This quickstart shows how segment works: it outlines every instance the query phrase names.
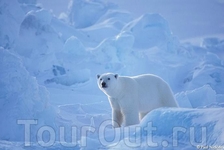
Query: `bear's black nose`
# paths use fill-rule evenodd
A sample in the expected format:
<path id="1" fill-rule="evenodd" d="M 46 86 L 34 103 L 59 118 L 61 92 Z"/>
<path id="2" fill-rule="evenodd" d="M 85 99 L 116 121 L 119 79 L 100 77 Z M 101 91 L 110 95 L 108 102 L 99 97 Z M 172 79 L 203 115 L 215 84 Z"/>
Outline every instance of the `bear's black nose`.
<path id="1" fill-rule="evenodd" d="M 102 87 L 106 87 L 106 83 L 104 82 L 102 82 Z"/>

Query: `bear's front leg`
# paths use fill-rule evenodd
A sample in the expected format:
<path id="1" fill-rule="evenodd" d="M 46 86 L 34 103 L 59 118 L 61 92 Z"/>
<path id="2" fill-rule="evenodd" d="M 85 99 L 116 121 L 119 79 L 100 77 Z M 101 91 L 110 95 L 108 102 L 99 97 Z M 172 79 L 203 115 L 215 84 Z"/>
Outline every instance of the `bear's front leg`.
<path id="1" fill-rule="evenodd" d="M 123 97 L 120 101 L 120 105 L 121 111 L 123 115 L 123 122 L 124 126 L 128 126 L 136 124 L 140 123 L 139 122 L 139 116 L 138 103 L 138 99 L 137 95 L 136 90 L 132 89 L 131 90 L 129 89 L 130 92 L 128 93 L 131 93 Z"/>
<path id="2" fill-rule="evenodd" d="M 123 118 L 121 111 L 117 109 L 113 109 L 112 112 L 112 126 L 115 128 L 121 127 L 122 122 Z"/>
<path id="3" fill-rule="evenodd" d="M 122 122 L 123 120 L 123 116 L 121 112 L 120 107 L 117 101 L 117 99 L 109 97 L 110 98 L 108 98 L 111 105 L 112 111 L 112 125 L 114 128 L 121 127 Z"/>

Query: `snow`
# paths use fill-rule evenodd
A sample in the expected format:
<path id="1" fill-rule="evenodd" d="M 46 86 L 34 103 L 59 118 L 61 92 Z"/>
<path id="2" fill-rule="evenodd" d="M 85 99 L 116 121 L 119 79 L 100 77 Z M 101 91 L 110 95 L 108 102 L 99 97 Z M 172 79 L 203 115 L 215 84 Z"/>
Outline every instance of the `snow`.
<path id="1" fill-rule="evenodd" d="M 171 109 L 163 108 L 161 109 L 154 110 L 144 118 L 140 124 L 140 128 L 132 126 L 129 130 L 129 132 L 135 129 L 136 133 L 128 136 L 124 136 L 121 141 L 114 149 L 129 149 L 129 143 L 132 148 L 147 149 L 178 149 L 182 148 L 191 149 L 197 149 L 198 146 L 217 145 L 222 145 L 223 143 L 223 130 L 220 131 L 219 129 L 222 125 L 224 120 L 220 118 L 223 114 L 223 108 L 219 108 L 195 109 Z M 166 124 L 166 128 L 160 125 L 162 124 Z M 134 144 L 133 140 L 139 141 Z M 211 115 L 214 115 L 214 117 L 210 118 Z"/>
<path id="2" fill-rule="evenodd" d="M 0 18 L 2 22 L 0 26 L 0 118 L 0 149 L 129 149 L 206 149 L 223 148 L 224 142 L 224 122 L 223 118 L 224 106 L 224 48 L 223 29 L 220 24 L 222 16 L 223 2 L 219 1 L 206 1 L 205 6 L 211 6 L 219 12 L 218 16 L 212 17 L 212 25 L 216 25 L 210 30 L 205 22 L 210 10 L 202 12 L 200 0 L 190 11 L 184 7 L 184 12 L 191 12 L 195 14 L 190 25 L 182 24 L 181 36 L 195 35 L 188 40 L 180 40 L 170 23 L 181 22 L 178 18 L 170 18 L 172 11 L 165 15 L 169 8 L 177 8 L 178 4 L 171 2 L 161 14 L 152 10 L 139 16 L 128 11 L 133 8 L 125 1 L 113 3 L 108 1 L 88 0 L 71 0 L 66 11 L 57 17 L 52 10 L 45 9 L 44 5 L 38 4 L 36 0 L 15 0 L 11 1 L 4 0 L 0 2 Z M 172 89 L 180 108 L 160 108 L 152 111 L 137 125 L 112 129 L 111 124 L 111 108 L 106 96 L 98 88 L 96 82 L 96 75 L 106 72 L 113 72 L 129 76 L 147 73 L 152 73 L 158 75 L 168 82 Z M 206 30 L 208 34 L 203 37 L 200 44 L 196 44 L 201 34 L 192 30 L 191 24 L 195 24 L 198 18 L 202 18 L 197 25 Z M 118 6 L 125 3 L 129 7 L 126 11 Z M 193 1 L 185 1 L 186 7 L 192 6 Z M 150 8 L 155 5 L 159 2 L 151 0 Z M 181 20 L 189 22 L 190 18 L 182 16 Z M 214 36 L 218 30 L 220 36 Z"/>
<path id="3" fill-rule="evenodd" d="M 71 24 L 72 24 L 77 28 L 83 28 L 88 27 L 92 25 L 97 22 L 97 21 L 106 11 L 112 7 L 113 7 L 113 5 L 104 3 L 100 1 L 91 1 L 75 0 L 71 0 L 69 6 L 69 17 Z"/>
<path id="4" fill-rule="evenodd" d="M 48 104 L 49 98 L 49 94 L 47 90 L 44 86 L 38 84 L 36 78 L 31 76 L 30 75 L 23 65 L 21 59 L 7 50 L 1 48 L 0 62 L 2 70 L 0 75 L 1 79 L 0 86 L 1 84 L 1 105 L 0 109 L 1 111 L 1 120 L 2 120 L 0 124 L 1 132 L 0 138 L 3 140 L 23 140 L 22 136 L 21 138 L 22 131 L 16 123 L 17 120 L 21 119 L 42 118 L 43 124 L 48 124 L 46 119 L 43 115 L 46 111 L 50 114 L 56 115 L 54 111 L 51 112 L 52 107 Z"/>

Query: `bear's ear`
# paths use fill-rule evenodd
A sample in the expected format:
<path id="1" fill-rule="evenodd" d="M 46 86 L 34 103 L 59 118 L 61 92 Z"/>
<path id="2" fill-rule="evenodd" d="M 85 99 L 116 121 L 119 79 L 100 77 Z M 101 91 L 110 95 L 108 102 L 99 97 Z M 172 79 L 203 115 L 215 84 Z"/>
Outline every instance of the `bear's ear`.
<path id="1" fill-rule="evenodd" d="M 118 78 L 118 74 L 116 74 L 113 76 L 117 79 Z"/>
<path id="2" fill-rule="evenodd" d="M 100 77 L 99 73 L 97 76 L 98 80 Z"/>

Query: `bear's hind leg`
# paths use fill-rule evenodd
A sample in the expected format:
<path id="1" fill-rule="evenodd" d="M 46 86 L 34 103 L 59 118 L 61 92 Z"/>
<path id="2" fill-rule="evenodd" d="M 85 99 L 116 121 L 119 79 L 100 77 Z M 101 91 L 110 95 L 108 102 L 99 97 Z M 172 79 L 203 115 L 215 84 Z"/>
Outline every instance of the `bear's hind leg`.
<path id="1" fill-rule="evenodd" d="M 139 119 L 138 112 L 125 112 L 124 115 L 124 119 L 123 117 L 124 121 L 124 126 L 128 126 L 132 125 L 137 124 L 139 123 Z"/>
<path id="2" fill-rule="evenodd" d="M 139 112 L 139 116 L 140 122 L 144 117 L 144 116 L 148 114 L 148 112 L 141 112 L 140 114 Z"/>

